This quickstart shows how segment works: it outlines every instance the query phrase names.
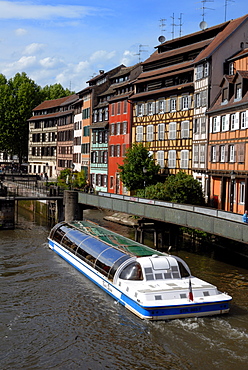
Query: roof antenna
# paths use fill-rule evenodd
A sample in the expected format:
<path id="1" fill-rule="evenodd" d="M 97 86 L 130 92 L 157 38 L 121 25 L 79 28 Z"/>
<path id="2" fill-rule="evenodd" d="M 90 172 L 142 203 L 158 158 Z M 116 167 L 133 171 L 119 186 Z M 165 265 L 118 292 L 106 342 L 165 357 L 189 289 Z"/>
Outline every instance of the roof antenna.
<path id="1" fill-rule="evenodd" d="M 138 55 L 139 57 L 139 64 L 141 61 L 141 53 L 143 52 L 147 52 L 147 50 L 142 50 L 142 47 L 148 47 L 148 45 L 145 45 L 139 44 L 139 52 L 136 54 L 133 55 Z"/>
<path id="2" fill-rule="evenodd" d="M 213 10 L 215 9 L 209 8 L 208 8 L 205 6 L 206 2 L 214 2 L 214 0 L 201 0 L 202 4 L 203 4 L 201 8 L 202 10 L 202 20 L 204 23 L 205 19 L 205 11 L 206 9 Z"/>
<path id="3" fill-rule="evenodd" d="M 226 23 L 227 14 L 227 10 L 228 2 L 236 2 L 233 0 L 225 0 L 225 21 Z"/>

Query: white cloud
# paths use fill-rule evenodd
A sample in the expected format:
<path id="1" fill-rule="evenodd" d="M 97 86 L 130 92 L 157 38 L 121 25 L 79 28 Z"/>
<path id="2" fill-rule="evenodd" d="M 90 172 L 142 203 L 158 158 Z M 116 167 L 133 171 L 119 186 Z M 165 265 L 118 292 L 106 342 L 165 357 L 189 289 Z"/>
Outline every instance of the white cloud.
<path id="1" fill-rule="evenodd" d="M 18 36 L 22 36 L 26 34 L 27 32 L 27 30 L 22 28 L 19 28 L 15 30 L 16 35 Z"/>
<path id="2" fill-rule="evenodd" d="M 31 55 L 36 53 L 44 49 L 45 45 L 46 44 L 33 43 L 28 45 L 27 45 L 25 49 L 24 50 L 23 54 L 26 54 Z"/>
<path id="3" fill-rule="evenodd" d="M 85 16 L 93 14 L 97 12 L 97 9 L 93 7 L 82 6 L 72 5 L 37 5 L 32 2 L 28 1 L 21 2 L 5 1 L 0 1 L 0 19 L 54 19 L 63 18 L 76 19 L 80 19 Z"/>
<path id="4" fill-rule="evenodd" d="M 45 68 L 49 69 L 57 67 L 57 68 L 64 65 L 64 63 L 62 59 L 55 58 L 49 57 L 48 57 L 41 59 L 40 62 L 39 62 L 42 67 Z"/>
<path id="5" fill-rule="evenodd" d="M 128 50 L 126 50 L 126 52 L 125 50 L 121 59 L 120 64 L 123 64 L 127 66 L 137 63 L 137 55 L 134 55 L 136 54 Z"/>
<path id="6" fill-rule="evenodd" d="M 98 50 L 91 55 L 90 60 L 90 61 L 95 63 L 96 62 L 102 62 L 106 60 L 109 60 L 115 57 L 116 55 L 116 51 L 109 52 L 104 50 Z"/>
<path id="7" fill-rule="evenodd" d="M 12 63 L 6 64 L 4 68 L 2 73 L 8 75 L 13 75 L 17 73 L 18 72 L 22 72 L 29 68 L 34 67 L 37 62 L 37 61 L 35 56 L 23 56 L 18 60 Z"/>

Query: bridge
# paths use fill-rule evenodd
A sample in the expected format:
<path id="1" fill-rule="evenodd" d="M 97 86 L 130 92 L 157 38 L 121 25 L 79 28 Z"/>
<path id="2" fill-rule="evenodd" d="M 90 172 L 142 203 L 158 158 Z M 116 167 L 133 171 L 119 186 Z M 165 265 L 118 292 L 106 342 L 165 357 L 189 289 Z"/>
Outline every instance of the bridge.
<path id="1" fill-rule="evenodd" d="M 151 200 L 121 195 L 100 192 L 96 195 L 87 193 L 78 192 L 78 203 L 87 206 L 91 206 L 134 215 L 147 218 L 153 220 L 177 225 L 199 230 L 239 242 L 248 244 L 248 224 L 243 224 L 241 215 L 210 208 L 197 206 L 172 203 L 156 200 Z"/>

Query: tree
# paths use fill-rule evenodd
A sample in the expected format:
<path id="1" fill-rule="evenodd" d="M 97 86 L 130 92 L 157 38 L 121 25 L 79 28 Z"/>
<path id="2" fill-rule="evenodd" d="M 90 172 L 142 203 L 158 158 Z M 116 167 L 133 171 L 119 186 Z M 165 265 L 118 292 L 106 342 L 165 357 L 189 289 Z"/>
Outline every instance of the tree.
<path id="1" fill-rule="evenodd" d="M 60 98 L 71 95 L 73 93 L 68 89 L 67 88 L 65 89 L 61 86 L 63 85 L 56 83 L 58 84 L 51 85 L 49 86 L 47 85 L 41 89 L 42 99 L 42 101 L 47 100 L 52 100 Z"/>
<path id="2" fill-rule="evenodd" d="M 194 179 L 193 176 L 189 175 L 182 171 L 180 171 L 175 175 L 169 176 L 166 181 L 166 196 L 171 202 L 187 204 L 204 205 L 205 203 L 203 194 L 202 187 L 198 180 Z"/>
<path id="3" fill-rule="evenodd" d="M 201 185 L 198 180 L 194 179 L 193 176 L 189 175 L 182 171 L 179 171 L 176 175 L 172 175 L 168 176 L 164 183 L 159 182 L 156 184 L 148 187 L 145 191 L 142 189 L 137 192 L 137 196 L 141 197 L 145 197 L 151 199 L 157 199 L 166 201 L 171 202 L 184 204 L 205 205 L 205 202 Z"/>
<path id="4" fill-rule="evenodd" d="M 13 155 L 17 155 L 21 164 L 23 159 L 23 158 L 28 156 L 28 142 L 29 128 L 27 120 L 31 117 L 33 108 L 40 103 L 40 87 L 33 81 L 24 73 L 17 73 L 14 78 L 12 78 L 8 81 L 1 74 L 0 81 L 0 151 L 8 152 Z"/>
<path id="5" fill-rule="evenodd" d="M 124 185 L 126 186 L 128 190 L 136 190 L 155 183 L 156 181 L 156 176 L 161 166 L 155 164 L 154 160 L 150 154 L 148 148 L 141 143 L 134 143 L 131 147 L 127 149 L 126 156 L 123 161 L 123 165 L 118 165 L 120 173 L 120 178 Z"/>

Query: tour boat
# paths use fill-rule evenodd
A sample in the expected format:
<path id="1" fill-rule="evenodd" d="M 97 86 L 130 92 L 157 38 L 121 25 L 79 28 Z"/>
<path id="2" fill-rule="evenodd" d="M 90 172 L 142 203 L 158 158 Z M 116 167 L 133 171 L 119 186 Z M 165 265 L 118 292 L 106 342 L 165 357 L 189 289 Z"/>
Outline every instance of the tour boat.
<path id="1" fill-rule="evenodd" d="M 220 292 L 217 287 L 191 275 L 188 265 L 179 257 L 158 251 L 113 232 L 87 220 L 82 221 L 62 222 L 53 227 L 48 238 L 49 247 L 125 307 L 142 319 L 159 320 L 216 315 L 229 312 L 232 297 L 225 293 Z"/>

